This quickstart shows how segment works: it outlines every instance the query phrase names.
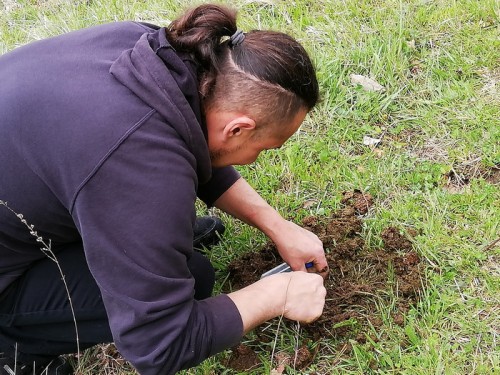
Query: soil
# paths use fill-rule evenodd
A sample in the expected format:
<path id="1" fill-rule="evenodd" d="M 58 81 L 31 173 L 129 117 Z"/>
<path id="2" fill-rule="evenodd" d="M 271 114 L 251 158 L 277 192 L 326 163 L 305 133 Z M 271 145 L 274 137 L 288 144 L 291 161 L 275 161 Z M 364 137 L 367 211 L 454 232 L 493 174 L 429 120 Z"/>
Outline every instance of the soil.
<path id="1" fill-rule="evenodd" d="M 253 369 L 259 367 L 261 363 L 257 355 L 253 349 L 248 346 L 243 344 L 239 344 L 239 345 L 232 349 L 231 355 L 227 361 L 226 366 L 235 370 L 240 371 L 248 371 Z"/>
<path id="2" fill-rule="evenodd" d="M 301 326 L 308 340 L 316 341 L 323 337 L 335 338 L 339 343 L 339 351 L 348 352 L 352 349 L 349 340 L 365 341 L 371 325 L 375 329 L 383 324 L 375 302 L 391 297 L 396 300 L 392 315 L 393 325 L 404 326 L 404 315 L 418 298 L 422 283 L 423 269 L 420 257 L 412 247 L 412 238 L 417 234 L 413 231 L 403 232 L 394 227 L 385 228 L 380 235 L 383 242 L 383 248 L 369 248 L 361 235 L 363 224 L 361 215 L 365 215 L 373 204 L 372 196 L 358 191 L 344 193 L 342 198 L 343 208 L 329 217 L 308 217 L 303 220 L 302 226 L 316 234 L 322 240 L 330 270 L 325 283 L 327 294 L 323 315 L 312 324 Z M 232 290 L 239 289 L 258 280 L 261 274 L 282 262 L 273 243 L 268 243 L 259 251 L 246 254 L 229 265 L 229 279 Z M 314 360 L 314 356 L 304 344 L 293 357 L 302 359 L 294 362 L 294 368 L 298 370 L 305 368 Z M 233 351 L 227 362 L 228 367 L 243 371 L 248 370 L 243 362 L 247 359 L 242 355 L 241 346 Z M 260 329 L 256 329 L 257 342 L 267 342 L 271 339 Z M 247 346 L 245 350 L 250 355 L 256 354 Z M 251 362 L 253 367 L 257 366 L 256 362 Z"/>
<path id="3" fill-rule="evenodd" d="M 499 185 L 500 183 L 500 164 L 498 164 L 488 169 L 484 174 L 486 181 L 490 183 L 495 185 Z"/>
<path id="4" fill-rule="evenodd" d="M 500 184 L 500 165 L 495 165 L 491 167 L 484 167 L 480 165 L 480 159 L 476 159 L 471 162 L 465 162 L 459 165 L 444 175 L 444 187 L 451 192 L 461 192 L 463 188 L 467 187 L 473 179 L 482 178 L 487 182 L 493 185 L 497 185 Z"/>

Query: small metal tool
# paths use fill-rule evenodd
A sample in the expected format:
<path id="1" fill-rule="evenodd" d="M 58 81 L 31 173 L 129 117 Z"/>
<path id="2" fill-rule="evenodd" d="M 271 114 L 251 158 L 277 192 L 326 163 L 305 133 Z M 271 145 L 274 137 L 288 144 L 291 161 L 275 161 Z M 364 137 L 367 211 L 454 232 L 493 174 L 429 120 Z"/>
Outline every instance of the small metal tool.
<path id="1" fill-rule="evenodd" d="M 292 270 L 290 266 L 286 263 L 283 263 L 266 272 L 262 274 L 260 278 L 262 279 L 262 278 L 276 274 L 287 272 L 291 272 Z M 310 268 L 314 266 L 314 262 L 309 262 L 305 264 L 306 269 Z"/>

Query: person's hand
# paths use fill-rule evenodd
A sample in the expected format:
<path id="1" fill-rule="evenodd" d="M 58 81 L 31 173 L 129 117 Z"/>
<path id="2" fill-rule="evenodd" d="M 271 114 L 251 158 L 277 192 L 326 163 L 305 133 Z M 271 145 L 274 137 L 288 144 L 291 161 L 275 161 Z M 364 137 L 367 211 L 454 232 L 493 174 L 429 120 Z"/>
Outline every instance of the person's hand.
<path id="1" fill-rule="evenodd" d="M 241 177 L 213 203 L 215 206 L 237 218 L 259 229 L 269 237 L 275 243 L 282 258 L 296 271 L 306 271 L 305 263 L 313 262 L 314 266 L 307 271 L 319 273 L 325 278 L 328 271 L 328 266 L 321 241 L 311 232 L 285 219 L 272 207 Z"/>
<path id="2" fill-rule="evenodd" d="M 240 290 L 227 294 L 235 304 L 242 318 L 243 328 L 245 333 L 262 323 L 268 320 L 281 315 L 289 319 L 306 323 L 314 322 L 322 313 L 325 302 L 326 290 L 323 284 L 323 278 L 317 274 L 302 272 L 287 272 L 266 277 Z"/>
<path id="3" fill-rule="evenodd" d="M 323 284 L 323 279 L 321 275 L 301 272 L 292 272 L 290 278 L 287 288 L 283 315 L 288 319 L 306 323 L 310 323 L 316 320 L 322 314 L 325 302 L 326 290 Z"/>
<path id="4" fill-rule="evenodd" d="M 328 266 L 321 240 L 313 233 L 287 220 L 283 220 L 280 224 L 278 228 L 274 231 L 272 239 L 276 245 L 279 252 L 284 261 L 288 263 L 293 270 L 298 271 L 306 271 L 305 263 L 312 262 L 314 266 L 306 270 L 309 272 L 320 273 L 324 278 L 328 271 Z"/>

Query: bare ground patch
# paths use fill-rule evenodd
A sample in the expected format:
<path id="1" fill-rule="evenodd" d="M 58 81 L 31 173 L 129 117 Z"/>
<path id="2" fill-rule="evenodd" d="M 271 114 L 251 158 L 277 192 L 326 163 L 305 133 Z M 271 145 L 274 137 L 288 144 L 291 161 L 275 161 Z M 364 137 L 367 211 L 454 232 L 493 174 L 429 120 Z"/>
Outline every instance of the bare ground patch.
<path id="1" fill-rule="evenodd" d="M 422 284 L 423 268 L 420 257 L 413 248 L 411 238 L 416 233 L 404 233 L 394 227 L 387 227 L 381 234 L 384 244 L 383 248 L 369 248 L 361 236 L 362 220 L 358 215 L 364 214 L 373 203 L 372 197 L 359 191 L 344 193 L 344 208 L 335 213 L 330 217 L 308 217 L 303 220 L 302 226 L 315 233 L 323 242 L 330 269 L 329 275 L 325 281 L 327 296 L 323 315 L 316 322 L 302 327 L 309 340 L 318 340 L 323 337 L 334 337 L 340 341 L 339 351 L 350 352 L 349 340 L 354 339 L 364 343 L 371 326 L 376 328 L 383 324 L 376 303 L 391 297 L 396 299 L 395 308 L 392 316 L 393 324 L 404 326 L 404 315 L 418 299 Z M 246 254 L 229 264 L 230 280 L 233 289 L 238 289 L 257 281 L 262 273 L 282 262 L 273 243 L 268 243 L 259 251 Z M 294 361 L 294 368 L 298 370 L 305 368 L 314 360 L 315 353 L 310 352 L 307 345 L 304 343 L 300 346 L 302 361 Z M 240 371 L 249 370 L 244 368 L 241 345 L 228 358 L 226 365 Z M 267 342 L 271 339 L 258 328 L 256 332 L 257 341 Z M 256 354 L 246 346 L 244 352 L 251 356 Z"/>

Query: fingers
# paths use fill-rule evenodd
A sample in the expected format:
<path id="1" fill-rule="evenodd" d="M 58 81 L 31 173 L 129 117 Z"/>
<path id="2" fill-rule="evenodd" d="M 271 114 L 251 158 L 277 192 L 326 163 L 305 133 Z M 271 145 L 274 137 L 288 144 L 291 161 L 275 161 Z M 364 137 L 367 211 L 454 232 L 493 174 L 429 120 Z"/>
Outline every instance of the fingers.
<path id="1" fill-rule="evenodd" d="M 328 264 L 325 255 L 322 241 L 313 233 L 292 223 L 289 224 L 293 224 L 294 231 L 290 235 L 283 238 L 283 241 L 277 243 L 278 249 L 282 257 L 290 266 L 295 271 L 305 271 L 308 273 L 317 273 L 326 278 L 328 271 Z M 308 266 L 307 263 L 312 263 L 312 267 Z"/>
<path id="2" fill-rule="evenodd" d="M 286 296 L 285 317 L 302 322 L 310 323 L 319 318 L 322 314 L 325 302 L 326 290 L 323 284 L 323 279 L 320 275 L 301 272 L 294 272 L 291 277 Z"/>
<path id="3" fill-rule="evenodd" d="M 309 268 L 306 268 L 306 264 L 301 261 L 298 261 L 296 265 L 291 265 L 292 270 L 295 271 L 302 271 L 309 272 Z"/>
<path id="4" fill-rule="evenodd" d="M 320 287 L 317 291 L 317 295 L 312 297 L 312 301 L 307 305 L 309 310 L 308 312 L 309 316 L 303 320 L 298 319 L 299 322 L 308 324 L 313 322 L 317 320 L 322 315 L 325 303 L 327 291 L 326 293 L 326 287 L 325 289 L 322 282 Z"/>
<path id="5" fill-rule="evenodd" d="M 313 262 L 313 267 L 306 270 L 309 272 L 313 272 L 321 274 L 324 278 L 328 272 L 328 265 L 325 254 L 322 241 L 315 235 L 313 234 L 315 242 L 315 246 L 311 249 L 311 255 L 315 258 L 311 259 L 312 264 Z"/>
<path id="6" fill-rule="evenodd" d="M 324 258 L 324 254 L 321 261 L 317 260 L 314 260 L 308 263 L 306 263 L 305 267 L 305 271 L 309 273 L 315 273 L 320 274 L 323 278 L 324 280 L 327 276 L 329 271 L 329 267 L 325 257 Z"/>
<path id="7" fill-rule="evenodd" d="M 329 267 L 328 264 L 325 258 L 325 262 L 320 265 L 321 264 L 316 265 L 316 272 L 322 276 L 324 280 L 327 276 L 329 271 Z"/>
<path id="8" fill-rule="evenodd" d="M 326 279 L 327 275 L 328 277 L 329 269 L 328 265 L 327 265 L 323 267 L 316 266 L 308 268 L 305 270 L 309 273 L 313 273 L 318 274 L 324 278 L 322 279 Z"/>
<path id="9" fill-rule="evenodd" d="M 320 262 L 316 260 L 313 260 L 304 264 L 302 261 L 298 261 L 296 265 L 292 263 L 291 268 L 295 271 L 304 271 L 308 273 L 320 274 L 324 280 L 327 276 L 329 271 L 329 267 L 326 258 Z"/>

